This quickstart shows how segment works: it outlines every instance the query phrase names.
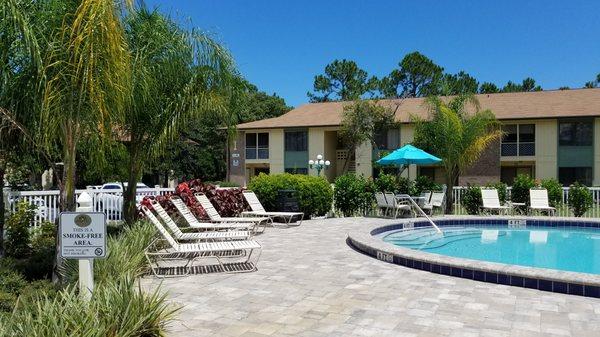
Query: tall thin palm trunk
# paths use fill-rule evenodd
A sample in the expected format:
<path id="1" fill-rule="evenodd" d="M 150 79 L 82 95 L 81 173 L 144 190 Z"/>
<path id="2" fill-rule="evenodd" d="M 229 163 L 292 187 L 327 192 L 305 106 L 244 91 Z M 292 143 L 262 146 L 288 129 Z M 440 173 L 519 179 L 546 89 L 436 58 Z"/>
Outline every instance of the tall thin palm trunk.
<path id="1" fill-rule="evenodd" d="M 138 143 L 132 143 L 130 149 L 130 162 L 128 176 L 128 184 L 125 190 L 123 208 L 123 214 L 125 222 L 131 224 L 136 220 L 136 213 L 137 209 L 136 204 L 137 182 L 141 173 L 141 161 L 139 151 Z"/>

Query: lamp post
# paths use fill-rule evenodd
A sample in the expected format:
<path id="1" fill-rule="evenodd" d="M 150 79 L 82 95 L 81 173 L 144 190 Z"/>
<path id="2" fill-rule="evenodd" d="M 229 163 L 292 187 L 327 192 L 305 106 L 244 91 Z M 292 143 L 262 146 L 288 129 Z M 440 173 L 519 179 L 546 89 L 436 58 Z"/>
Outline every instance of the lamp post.
<path id="1" fill-rule="evenodd" d="M 309 160 L 308 163 L 310 168 L 313 169 L 313 168 L 317 170 L 317 175 L 320 176 L 320 174 L 323 169 L 327 169 L 330 165 L 331 164 L 329 160 L 323 160 L 323 156 L 320 154 L 318 154 L 316 160 Z"/>

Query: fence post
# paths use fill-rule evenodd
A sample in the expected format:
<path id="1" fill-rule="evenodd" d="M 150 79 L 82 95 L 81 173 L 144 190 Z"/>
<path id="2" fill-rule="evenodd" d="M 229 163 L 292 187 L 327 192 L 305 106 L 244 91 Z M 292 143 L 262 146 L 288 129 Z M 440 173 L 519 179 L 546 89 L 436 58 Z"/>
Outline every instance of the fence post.
<path id="1" fill-rule="evenodd" d="M 93 259 L 78 259 L 79 271 L 79 290 L 84 299 L 90 300 L 93 292 L 94 287 L 93 264 Z M 92 197 L 86 192 L 82 192 L 80 196 L 77 199 L 77 205 L 76 212 L 93 212 Z"/>
<path id="2" fill-rule="evenodd" d="M 9 187 L 4 187 L 2 191 L 3 191 L 3 195 L 2 196 L 4 203 L 4 210 L 5 214 L 10 211 L 11 207 L 10 200 L 10 196 L 11 188 Z"/>

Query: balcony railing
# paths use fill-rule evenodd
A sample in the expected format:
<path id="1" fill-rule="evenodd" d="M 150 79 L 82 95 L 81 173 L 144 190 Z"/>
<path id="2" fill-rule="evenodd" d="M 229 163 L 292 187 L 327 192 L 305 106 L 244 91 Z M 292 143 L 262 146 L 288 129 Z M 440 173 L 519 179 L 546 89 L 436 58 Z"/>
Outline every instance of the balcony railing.
<path id="1" fill-rule="evenodd" d="M 269 148 L 267 147 L 246 147 L 246 159 L 268 159 L 269 157 Z"/>
<path id="2" fill-rule="evenodd" d="M 516 142 L 514 143 L 501 143 L 501 156 L 535 156 L 535 142 Z"/>

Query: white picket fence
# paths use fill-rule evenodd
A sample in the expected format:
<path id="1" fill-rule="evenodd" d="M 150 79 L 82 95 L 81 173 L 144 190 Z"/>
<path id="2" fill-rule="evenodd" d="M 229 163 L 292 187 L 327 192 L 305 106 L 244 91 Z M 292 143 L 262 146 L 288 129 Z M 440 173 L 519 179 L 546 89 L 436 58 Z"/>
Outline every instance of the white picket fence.
<path id="1" fill-rule="evenodd" d="M 37 206 L 34 222 L 34 226 L 37 226 L 43 222 L 47 221 L 54 222 L 59 214 L 59 190 L 50 190 L 48 191 L 9 191 L 7 197 L 7 206 L 11 212 L 15 211 L 17 202 L 23 200 Z M 122 213 L 123 197 L 121 191 L 85 189 L 86 190 L 76 190 L 77 198 L 81 193 L 86 192 L 92 197 L 93 210 L 99 212 L 105 212 L 109 221 L 117 221 L 122 220 Z M 173 192 L 173 188 L 149 188 L 145 189 L 138 189 L 136 199 L 138 203 L 146 196 L 166 195 Z M 593 206 L 585 215 L 585 217 L 600 217 L 600 187 L 594 187 L 590 188 L 594 202 Z M 467 214 L 461 203 L 461 199 L 466 187 L 454 187 L 453 192 L 455 214 Z M 556 216 L 573 216 L 568 206 L 568 188 L 563 188 L 563 205 L 557 208 Z M 510 198 L 510 187 L 508 191 Z"/>
<path id="2" fill-rule="evenodd" d="M 600 187 L 591 187 L 589 189 L 592 194 L 593 200 L 593 205 L 586 213 L 584 217 L 596 218 L 600 217 Z M 467 187 L 454 187 L 453 191 L 454 209 L 455 214 L 467 214 L 461 203 L 461 199 L 464 192 L 466 191 Z M 563 187 L 563 197 L 562 204 L 557 209 L 556 216 L 574 216 L 568 206 L 568 201 L 569 187 Z M 508 186 L 508 194 L 507 198 L 510 199 L 511 188 Z"/>
<path id="3" fill-rule="evenodd" d="M 47 221 L 54 222 L 60 213 L 59 204 L 59 190 L 49 190 L 47 191 L 9 191 L 7 194 L 7 207 L 11 212 L 15 212 L 18 201 L 26 201 L 37 207 L 33 225 L 37 226 L 42 223 Z M 107 216 L 107 220 L 112 221 L 117 221 L 122 220 L 123 192 L 118 190 L 105 190 L 84 189 L 74 191 L 78 198 L 83 192 L 87 192 L 92 198 L 93 211 L 98 212 L 104 212 Z M 151 196 L 164 195 L 175 191 L 171 188 L 148 188 L 144 189 L 138 189 L 136 200 L 138 203 L 142 200 L 144 196 Z"/>

